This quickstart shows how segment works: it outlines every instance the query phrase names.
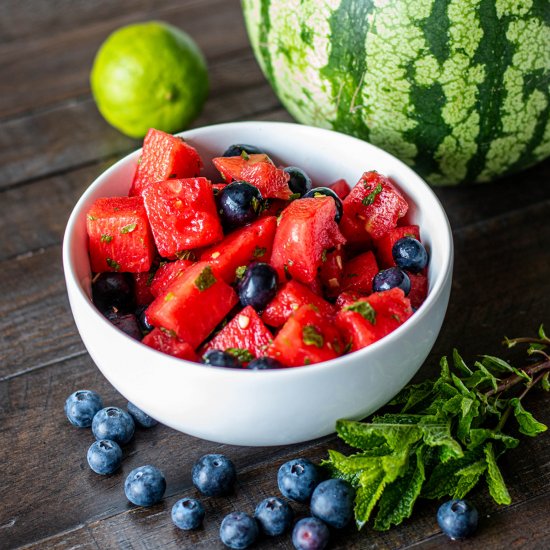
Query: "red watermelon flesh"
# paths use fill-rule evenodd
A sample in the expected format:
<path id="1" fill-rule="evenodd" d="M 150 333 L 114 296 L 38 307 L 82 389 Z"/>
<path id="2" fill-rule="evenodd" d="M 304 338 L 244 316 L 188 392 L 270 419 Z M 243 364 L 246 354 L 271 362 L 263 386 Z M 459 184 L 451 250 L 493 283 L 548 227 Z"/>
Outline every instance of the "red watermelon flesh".
<path id="1" fill-rule="evenodd" d="M 339 179 L 334 182 L 328 186 L 330 188 L 338 195 L 341 200 L 343 200 L 350 194 L 351 188 L 345 179 Z"/>
<path id="2" fill-rule="evenodd" d="M 174 258 L 183 251 L 209 245 L 219 241 L 223 238 L 223 232 L 216 206 L 211 184 L 206 178 L 172 179 L 152 183 L 143 192 L 144 201 L 154 237 L 159 253 L 165 258 Z"/>
<path id="3" fill-rule="evenodd" d="M 156 297 L 163 293 L 173 280 L 181 275 L 189 267 L 195 263 L 191 261 L 183 259 L 172 262 L 166 262 L 161 264 L 154 275 L 150 285 L 150 289 L 153 296 Z"/>
<path id="4" fill-rule="evenodd" d="M 426 299 L 428 292 L 428 279 L 426 273 L 407 273 L 411 282 L 411 288 L 408 297 L 410 301 L 413 308 L 418 309 Z"/>
<path id="5" fill-rule="evenodd" d="M 155 129 L 150 129 L 145 137 L 141 156 L 130 191 L 129 195 L 140 195 L 149 184 L 156 181 L 161 181 L 172 178 L 192 178 L 198 176 L 202 167 L 202 162 L 196 149 L 186 143 L 183 139 Z"/>
<path id="6" fill-rule="evenodd" d="M 370 294 L 372 290 L 373 279 L 379 270 L 376 259 L 372 251 L 367 251 L 346 262 L 344 268 L 344 272 L 342 280 L 342 290 L 347 291 L 356 292 L 365 295 Z"/>
<path id="7" fill-rule="evenodd" d="M 200 362 L 199 358 L 192 347 L 186 342 L 184 342 L 164 331 L 158 328 L 156 328 L 143 338 L 142 343 L 154 349 L 181 359 L 196 362 Z"/>
<path id="8" fill-rule="evenodd" d="M 89 238 L 89 250 L 92 272 L 116 271 L 138 273 L 149 271 L 155 256 L 155 247 L 142 197 L 113 197 L 97 199 L 87 213 L 87 230 Z"/>
<path id="9" fill-rule="evenodd" d="M 154 297 L 151 291 L 151 286 L 153 275 L 151 272 L 144 272 L 142 273 L 134 273 L 132 274 L 134 281 L 134 292 L 136 299 L 136 305 L 140 306 L 149 305 L 153 301 Z"/>
<path id="10" fill-rule="evenodd" d="M 324 292 L 327 296 L 332 298 L 337 296 L 342 290 L 342 279 L 344 272 L 343 247 L 339 244 L 334 250 L 327 252 L 319 268 L 319 278 Z"/>

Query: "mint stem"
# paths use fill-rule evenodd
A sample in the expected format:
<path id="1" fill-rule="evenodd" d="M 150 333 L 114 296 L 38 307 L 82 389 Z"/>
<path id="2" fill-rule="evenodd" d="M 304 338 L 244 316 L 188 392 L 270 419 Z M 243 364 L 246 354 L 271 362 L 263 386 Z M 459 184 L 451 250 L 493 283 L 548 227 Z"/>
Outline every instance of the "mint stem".
<path id="1" fill-rule="evenodd" d="M 513 375 L 503 380 L 495 389 L 491 389 L 484 394 L 488 397 L 493 395 L 507 390 L 519 383 L 525 380 L 525 379 L 518 375 Z M 534 375 L 547 370 L 550 370 L 550 360 L 541 362 L 522 368 L 525 373 L 532 377 Z"/>

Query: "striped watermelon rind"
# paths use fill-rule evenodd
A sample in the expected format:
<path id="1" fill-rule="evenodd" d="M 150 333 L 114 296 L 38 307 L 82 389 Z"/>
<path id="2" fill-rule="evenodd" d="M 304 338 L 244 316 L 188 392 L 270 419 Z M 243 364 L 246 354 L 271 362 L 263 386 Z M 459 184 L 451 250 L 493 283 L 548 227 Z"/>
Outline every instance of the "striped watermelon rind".
<path id="1" fill-rule="evenodd" d="M 550 155 L 550 0 L 243 0 L 242 4 L 249 36 L 259 64 L 279 98 L 293 117 L 300 122 L 345 132 L 374 143 L 402 159 L 434 185 L 489 181 L 499 176 L 528 167 Z"/>

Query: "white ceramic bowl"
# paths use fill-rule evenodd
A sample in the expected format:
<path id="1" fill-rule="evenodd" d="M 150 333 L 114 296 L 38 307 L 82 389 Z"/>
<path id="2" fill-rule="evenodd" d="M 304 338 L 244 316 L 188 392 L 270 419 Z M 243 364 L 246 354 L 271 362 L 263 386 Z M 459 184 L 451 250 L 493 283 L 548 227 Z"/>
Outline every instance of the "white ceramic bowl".
<path id="1" fill-rule="evenodd" d="M 417 312 L 394 332 L 369 347 L 334 360 L 309 366 L 268 371 L 253 371 L 204 366 L 168 356 L 141 344 L 118 330 L 97 311 L 91 302 L 91 276 L 87 248 L 85 213 L 98 197 L 127 195 L 140 152 L 136 151 L 118 162 L 94 181 L 75 206 L 66 228 L 63 253 L 65 276 L 72 311 L 82 339 L 97 366 L 118 391 L 152 417 L 173 428 L 198 437 L 222 443 L 255 446 L 290 444 L 324 436 L 334 431 L 335 421 L 340 418 L 361 419 L 385 404 L 411 379 L 428 355 L 440 330 L 448 303 L 452 276 L 453 248 L 451 230 L 442 206 L 426 183 L 408 167 L 391 155 L 363 141 L 331 131 L 293 124 L 269 122 L 244 122 L 218 125 L 188 131 L 180 134 L 198 149 L 206 165 L 205 174 L 215 176 L 209 160 L 234 143 L 250 143 L 265 149 L 277 163 L 303 167 L 317 183 L 329 183 L 339 178 L 355 184 L 364 171 L 373 169 L 394 179 L 409 200 L 411 222 L 419 224 L 422 238 L 429 252 L 429 295 Z"/>

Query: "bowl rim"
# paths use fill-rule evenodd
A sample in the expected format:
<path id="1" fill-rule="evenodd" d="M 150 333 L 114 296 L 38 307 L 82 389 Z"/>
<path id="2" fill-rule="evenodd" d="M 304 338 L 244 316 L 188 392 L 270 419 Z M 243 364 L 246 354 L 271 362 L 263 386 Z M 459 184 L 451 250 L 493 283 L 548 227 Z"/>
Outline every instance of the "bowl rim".
<path id="1" fill-rule="evenodd" d="M 74 268 L 74 257 L 71 246 L 76 227 L 83 213 L 83 207 L 98 186 L 114 172 L 140 154 L 142 147 L 127 154 L 97 176 L 80 197 L 73 207 L 64 232 L 62 257 L 67 287 L 70 282 L 97 320 L 107 326 L 120 337 L 125 338 L 130 346 L 139 346 L 143 353 L 150 354 L 151 359 L 160 359 L 181 371 L 182 361 L 189 368 L 204 373 L 209 371 L 215 373 L 222 369 L 225 377 L 230 379 L 242 376 L 270 376 L 291 377 L 312 376 L 321 371 L 341 368 L 348 363 L 360 360 L 365 362 L 382 347 L 394 345 L 406 331 L 429 314 L 446 288 L 448 279 L 452 277 L 454 250 L 452 231 L 447 215 L 436 194 L 420 175 L 402 161 L 390 153 L 370 143 L 355 137 L 332 130 L 288 122 L 266 121 L 244 121 L 214 124 L 191 129 L 173 134 L 190 140 L 194 139 L 194 135 L 213 130 L 265 126 L 272 128 L 297 128 L 317 133 L 338 136 L 339 140 L 352 142 L 364 146 L 374 152 L 389 156 L 398 166 L 421 184 L 422 190 L 436 206 L 443 221 L 444 232 L 443 237 L 447 246 L 442 251 L 441 269 L 425 301 L 412 316 L 386 336 L 364 348 L 333 359 L 301 367 L 289 367 L 257 371 L 245 368 L 235 369 L 202 364 L 171 356 L 143 344 L 118 329 L 97 310 L 88 296 L 77 277 Z"/>

